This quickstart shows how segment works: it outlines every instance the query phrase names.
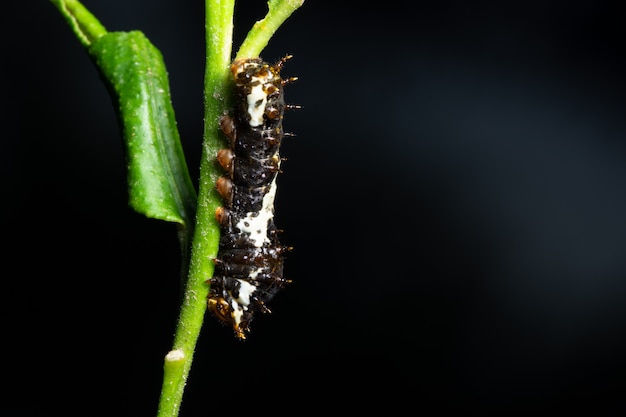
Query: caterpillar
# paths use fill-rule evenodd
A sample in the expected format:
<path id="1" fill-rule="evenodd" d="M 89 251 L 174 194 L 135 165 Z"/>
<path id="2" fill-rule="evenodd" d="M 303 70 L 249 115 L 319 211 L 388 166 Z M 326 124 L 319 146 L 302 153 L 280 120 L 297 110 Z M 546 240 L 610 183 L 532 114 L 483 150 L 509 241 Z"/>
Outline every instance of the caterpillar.
<path id="1" fill-rule="evenodd" d="M 208 309 L 223 324 L 231 326 L 237 338 L 244 341 L 250 329 L 250 324 L 257 312 L 270 313 L 267 303 L 291 281 L 283 278 L 283 268 L 284 254 L 292 248 L 280 244 L 278 237 L 279 231 L 274 224 L 274 203 L 277 187 L 276 182 L 282 160 L 279 150 L 284 135 L 282 122 L 285 109 L 298 106 L 285 105 L 282 87 L 297 77 L 282 79 L 280 73 L 284 63 L 292 57 L 287 55 L 272 66 L 259 58 L 234 60 L 230 68 L 235 86 L 235 100 L 232 112 L 222 116 L 219 122 L 221 130 L 229 141 L 230 147 L 218 150 L 216 158 L 226 174 L 217 179 L 216 187 L 225 205 L 216 209 L 215 216 L 220 225 L 220 239 L 213 277 L 209 281 Z"/>

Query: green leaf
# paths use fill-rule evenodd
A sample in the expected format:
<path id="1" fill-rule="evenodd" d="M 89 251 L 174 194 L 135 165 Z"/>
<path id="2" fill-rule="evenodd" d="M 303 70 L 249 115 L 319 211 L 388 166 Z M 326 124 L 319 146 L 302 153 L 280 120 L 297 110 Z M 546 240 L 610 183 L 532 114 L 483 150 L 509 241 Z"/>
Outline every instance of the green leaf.
<path id="1" fill-rule="evenodd" d="M 167 71 L 160 52 L 140 31 L 125 32 L 109 32 L 94 41 L 88 50 L 106 82 L 116 105 L 126 149 L 129 196 L 129 203 L 132 208 L 148 217 L 187 225 L 193 219 L 197 197 L 187 169 L 172 106 Z"/>
<path id="2" fill-rule="evenodd" d="M 94 41 L 107 33 L 103 25 L 77 0 L 50 0 L 56 6 L 68 23 L 76 36 L 83 46 L 88 47 Z"/>

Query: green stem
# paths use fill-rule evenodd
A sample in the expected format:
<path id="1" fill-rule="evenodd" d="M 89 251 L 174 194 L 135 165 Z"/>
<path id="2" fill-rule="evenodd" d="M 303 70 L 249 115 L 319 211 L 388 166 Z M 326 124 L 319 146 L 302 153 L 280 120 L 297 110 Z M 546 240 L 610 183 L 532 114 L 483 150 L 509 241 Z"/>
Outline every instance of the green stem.
<path id="1" fill-rule="evenodd" d="M 59 10 L 66 20 L 81 43 L 84 47 L 88 47 L 96 40 L 107 33 L 105 28 L 81 3 L 76 0 L 50 0 Z"/>
<path id="2" fill-rule="evenodd" d="M 222 204 L 221 199 L 214 186 L 220 172 L 214 163 L 216 152 L 225 145 L 219 128 L 218 120 L 228 106 L 229 65 L 231 60 L 234 0 L 205 0 L 206 14 L 206 62 L 204 96 L 205 100 L 204 135 L 200 172 L 198 206 L 195 231 L 192 247 L 188 278 L 172 350 L 166 357 L 164 367 L 164 378 L 158 412 L 158 417 L 177 417 L 180 408 L 185 385 L 191 366 L 194 352 L 205 314 L 209 287 L 206 282 L 213 274 L 213 260 L 217 254 L 219 243 L 219 227 L 214 215 L 215 209 Z"/>
<path id="3" fill-rule="evenodd" d="M 236 54 L 236 59 L 258 57 L 276 31 L 285 20 L 297 9 L 304 4 L 304 0 L 270 0 L 268 3 L 268 12 L 264 18 L 255 23 Z"/>

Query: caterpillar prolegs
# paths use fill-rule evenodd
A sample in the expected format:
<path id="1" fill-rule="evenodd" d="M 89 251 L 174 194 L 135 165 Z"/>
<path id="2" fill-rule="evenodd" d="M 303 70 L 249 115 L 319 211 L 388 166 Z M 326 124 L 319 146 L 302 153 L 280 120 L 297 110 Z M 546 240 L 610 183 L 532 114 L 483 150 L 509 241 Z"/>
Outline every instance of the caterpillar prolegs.
<path id="1" fill-rule="evenodd" d="M 267 304 L 277 292 L 291 282 L 283 278 L 283 265 L 284 255 L 290 248 L 281 245 L 278 238 L 279 231 L 274 224 L 274 202 L 277 186 L 276 181 L 282 160 L 278 152 L 284 135 L 282 124 L 284 109 L 292 106 L 284 104 L 283 86 L 296 78 L 281 79 L 280 72 L 283 65 L 292 56 L 286 56 L 273 66 L 258 58 L 237 60 L 232 63 L 231 70 L 235 85 L 235 101 L 232 114 L 224 115 L 220 121 L 220 126 L 231 146 L 217 152 L 217 160 L 227 173 L 217 180 L 216 187 L 224 201 L 224 206 L 217 209 L 215 215 L 220 224 L 221 234 L 214 275 L 209 281 L 210 289 L 208 300 L 209 310 L 223 323 L 232 327 L 237 337 L 243 340 L 249 331 L 250 324 L 256 312 L 269 313 Z"/>

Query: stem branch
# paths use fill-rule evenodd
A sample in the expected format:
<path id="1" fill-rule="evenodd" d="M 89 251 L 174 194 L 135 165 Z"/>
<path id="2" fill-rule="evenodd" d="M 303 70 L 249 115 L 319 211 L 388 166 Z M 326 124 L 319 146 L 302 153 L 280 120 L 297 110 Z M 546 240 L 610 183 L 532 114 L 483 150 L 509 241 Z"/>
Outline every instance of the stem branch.
<path id="1" fill-rule="evenodd" d="M 270 39 L 285 20 L 297 9 L 304 4 L 304 0 L 270 0 L 268 3 L 268 12 L 264 18 L 255 23 L 240 47 L 236 55 L 235 59 L 248 58 L 254 58 L 258 56 L 268 43 Z"/>

